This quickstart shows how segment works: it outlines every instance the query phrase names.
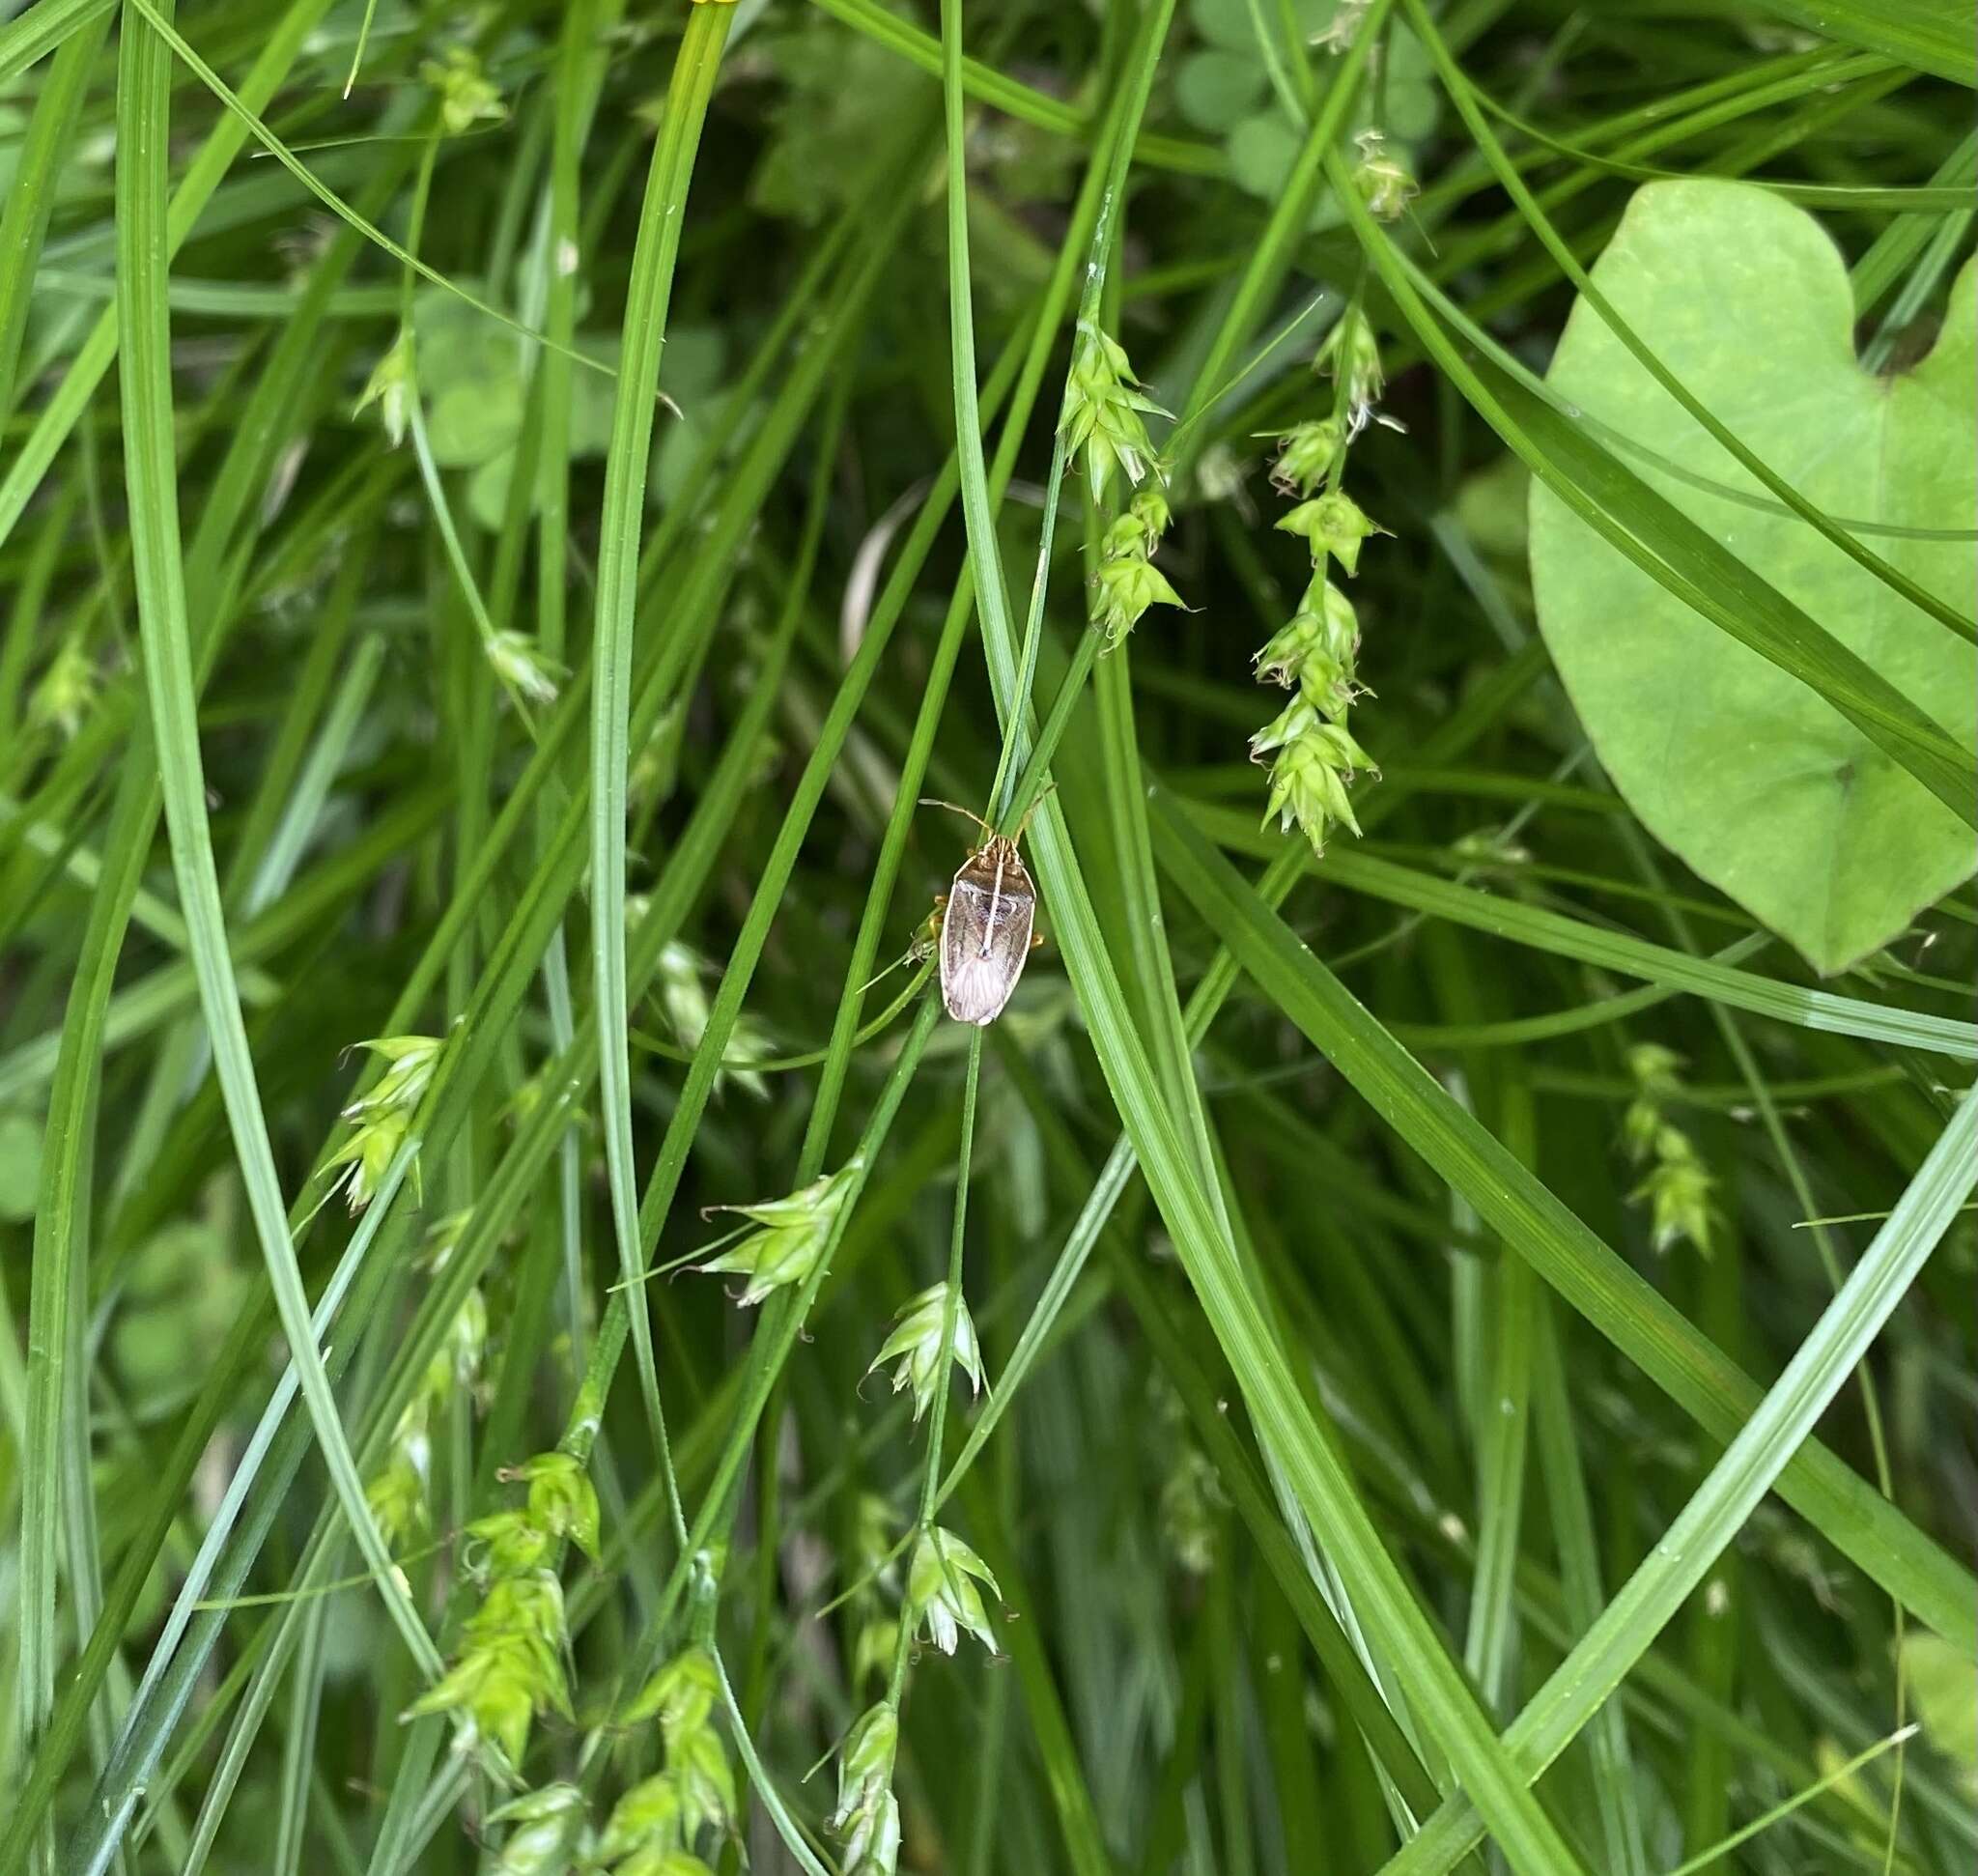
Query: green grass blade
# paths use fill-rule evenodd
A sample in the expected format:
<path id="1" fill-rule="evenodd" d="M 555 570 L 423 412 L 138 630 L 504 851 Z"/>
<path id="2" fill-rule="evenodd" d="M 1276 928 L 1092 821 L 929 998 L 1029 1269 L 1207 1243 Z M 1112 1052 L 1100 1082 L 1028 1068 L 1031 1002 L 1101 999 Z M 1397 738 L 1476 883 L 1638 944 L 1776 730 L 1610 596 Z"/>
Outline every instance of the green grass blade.
<path id="1" fill-rule="evenodd" d="M 107 6 L 94 17 L 85 19 L 59 46 L 22 141 L 0 217 L 0 417 L 13 409 L 16 371 L 42 248 L 55 205 L 58 183 L 72 147 L 87 88 L 107 35 L 110 22 Z"/>
<path id="2" fill-rule="evenodd" d="M 1968 1061 L 1978 1059 L 1978 1025 L 1769 980 L 1544 909 L 1512 901 L 1375 857 L 1335 850 L 1305 865 L 1340 886 L 1538 949 L 1639 978 L 1783 1022 Z M 1248 815 L 1171 798 L 1170 821 L 1185 820 L 1231 850 L 1263 857 L 1276 854 L 1284 844 L 1276 835 L 1259 831 Z"/>
<path id="3" fill-rule="evenodd" d="M 1838 5 L 1811 0 L 1760 0 L 1761 10 L 1800 27 L 1883 55 L 1898 62 L 1966 86 L 1978 86 L 1978 54 L 1974 54 L 1968 18 L 1956 0 L 1838 0 Z"/>
<path id="4" fill-rule="evenodd" d="M 57 47 L 113 11 L 117 0 L 38 0 L 0 29 L 0 85 L 9 82 Z"/>
<path id="5" fill-rule="evenodd" d="M 1276 1335 L 1236 1268 L 1232 1249 L 1165 1104 L 1106 958 L 1059 804 L 1047 797 L 1035 826 L 1038 875 L 1114 1099 L 1188 1272 L 1245 1388 L 1265 1445 L 1283 1457 L 1308 1517 L 1329 1535 L 1402 1671 L 1419 1684 L 1422 1715 L 1490 1812 L 1492 1828 L 1515 1866 L 1524 1871 L 1569 1870 L 1579 1866 L 1553 1824 L 1510 1778 L 1501 1748 L 1360 1504 L 1342 1466 L 1291 1379 Z M 944 0 L 945 98 L 948 137 L 948 213 L 951 362 L 964 507 L 983 637 L 1006 737 L 1018 733 L 1029 705 L 1015 695 L 1018 657 L 987 500 L 976 396 L 962 129 L 959 0 Z"/>
<path id="6" fill-rule="evenodd" d="M 1249 886 L 1157 796 L 1152 807 L 1160 861 L 1244 968 L 1388 1123 L 1540 1276 L 1712 1435 L 1729 1439 L 1750 1419 L 1762 1396 L 1753 1383 L 1462 1109 L 1257 898 Z M 1778 1490 L 1842 1551 L 1944 1637 L 1978 1646 L 1978 1584 L 1845 1464 L 1810 1441 L 1787 1463 Z"/>
<path id="7" fill-rule="evenodd" d="M 167 313 L 162 286 L 168 249 L 164 184 L 169 96 L 169 48 L 138 14 L 143 0 L 134 0 L 123 43 L 119 83 L 119 310 L 125 346 L 121 380 L 135 583 L 149 694 L 175 870 L 204 1011 L 254 1219 L 305 1401 L 345 1511 L 368 1562 L 382 1576 L 390 1561 L 367 1505 L 313 1337 L 241 1014 L 208 824 L 179 530 Z M 438 1675 L 440 1660 L 409 1599 L 388 1579 L 380 1586 L 399 1631 L 424 1671 Z"/>
<path id="8" fill-rule="evenodd" d="M 1907 1292 L 1978 1180 L 1978 1094 L 1968 1094 L 1843 1288 L 1687 1505 L 1507 1734 L 1535 1777 L 1592 1717 L 1713 1564 L 1810 1437 L 1812 1429 Z M 1450 1869 L 1476 1835 L 1451 1805 L 1388 1866 L 1396 1874 Z"/>
<path id="9" fill-rule="evenodd" d="M 590 867 L 595 1000 L 600 1030 L 600 1095 L 622 1282 L 637 1286 L 645 1275 L 634 1159 L 625 927 L 627 783 L 638 556 L 661 356 L 688 192 L 702 124 L 732 14 L 724 6 L 696 7 L 678 53 L 664 127 L 648 179 L 625 315 L 621 362 L 602 506 L 592 664 Z M 647 1311 L 632 1309 L 633 1337 L 652 1436 L 663 1466 L 671 1471 Z"/>

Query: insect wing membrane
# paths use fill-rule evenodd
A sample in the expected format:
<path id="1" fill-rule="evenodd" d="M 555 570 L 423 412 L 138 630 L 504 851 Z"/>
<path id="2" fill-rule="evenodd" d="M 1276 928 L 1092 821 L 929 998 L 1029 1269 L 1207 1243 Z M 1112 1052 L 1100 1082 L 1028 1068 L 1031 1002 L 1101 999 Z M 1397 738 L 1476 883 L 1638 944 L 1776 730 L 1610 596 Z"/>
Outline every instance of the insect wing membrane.
<path id="1" fill-rule="evenodd" d="M 1034 893 L 1027 871 L 1012 850 L 1001 856 L 987 848 L 968 861 L 954 878 L 944 919 L 941 951 L 941 976 L 945 1006 L 953 1019 L 985 1027 L 1000 1015 L 1027 962 L 1034 918 Z"/>

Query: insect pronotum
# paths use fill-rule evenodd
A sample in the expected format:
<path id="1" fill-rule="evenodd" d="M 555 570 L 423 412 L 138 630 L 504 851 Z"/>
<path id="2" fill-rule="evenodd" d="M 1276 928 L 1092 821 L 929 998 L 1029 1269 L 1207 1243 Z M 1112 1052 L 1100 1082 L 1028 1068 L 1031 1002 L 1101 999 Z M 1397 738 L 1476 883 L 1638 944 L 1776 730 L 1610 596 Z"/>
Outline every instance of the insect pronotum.
<path id="1" fill-rule="evenodd" d="M 975 822 L 985 837 L 955 874 L 946 902 L 939 946 L 941 983 L 946 1010 L 954 1020 L 984 1027 L 1000 1016 L 1020 978 L 1032 944 L 1036 898 L 1032 883 L 1017 849 L 1023 827 L 1013 836 L 1001 836 L 979 816 L 954 803 L 926 799 L 923 804 L 947 808 Z"/>

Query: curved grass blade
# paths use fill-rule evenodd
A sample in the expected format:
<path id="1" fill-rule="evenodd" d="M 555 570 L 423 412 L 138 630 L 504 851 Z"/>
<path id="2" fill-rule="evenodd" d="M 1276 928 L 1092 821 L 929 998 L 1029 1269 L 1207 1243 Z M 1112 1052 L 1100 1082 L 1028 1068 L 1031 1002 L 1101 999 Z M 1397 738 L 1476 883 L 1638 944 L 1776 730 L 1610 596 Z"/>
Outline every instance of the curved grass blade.
<path id="1" fill-rule="evenodd" d="M 1209 1155 L 1188 1149 L 1164 1100 L 1107 958 L 1058 802 L 1046 797 L 1036 824 L 1038 873 L 1111 1094 L 1185 1266 L 1244 1390 L 1266 1449 L 1281 1461 L 1314 1527 L 1324 1530 L 1365 1613 L 1420 1698 L 1420 1715 L 1489 1813 L 1492 1830 L 1515 1867 L 1528 1873 L 1580 1867 L 1551 1820 L 1512 1779 L 1502 1748 L 1375 1530 L 1340 1458 L 1293 1379 L 1277 1335 L 1236 1264 L 1234 1250 L 1196 1170 Z M 984 644 L 1004 736 L 1029 740 L 1030 707 L 1017 694 L 1018 653 L 988 501 L 976 392 L 963 140 L 959 0 L 943 0 L 944 89 L 947 134 L 950 350 L 964 511 Z"/>
<path id="2" fill-rule="evenodd" d="M 1713 1435 L 1729 1440 L 1751 1418 L 1762 1397 L 1757 1386 L 1460 1107 L 1257 896 L 1229 865 L 1158 793 L 1152 802 L 1158 857 L 1181 890 L 1251 976 L 1407 1144 L 1570 1304 Z M 1978 1581 L 1831 1453 L 1811 1440 L 1785 1465 L 1778 1491 L 1859 1568 L 1949 1641 L 1978 1649 Z"/>
<path id="3" fill-rule="evenodd" d="M 1604 1702 L 1691 1592 L 1699 1585 L 1767 1491 L 1776 1484 L 1915 1279 L 1978 1180 L 1978 1090 L 1968 1094 L 1840 1292 L 1681 1514 L 1505 1736 L 1536 1778 Z M 1478 1837 L 1459 1804 L 1445 1806 L 1387 1867 L 1395 1876 L 1448 1870 Z"/>
<path id="4" fill-rule="evenodd" d="M 1303 862 L 1310 869 L 1344 888 L 1539 949 L 1811 1030 L 1845 1035 L 1964 1060 L 1978 1060 L 1978 1025 L 1782 982 L 1536 906 L 1526 905 L 1372 856 L 1335 850 Z M 1248 814 L 1165 795 L 1170 825 L 1178 829 L 1184 820 L 1230 850 L 1266 858 L 1284 844 L 1275 835 L 1258 830 Z"/>
<path id="5" fill-rule="evenodd" d="M 655 151 L 635 247 L 601 515 L 593 652 L 590 845 L 593 954 L 600 1044 L 600 1101 L 622 1281 L 636 1287 L 645 1276 L 634 1160 L 625 920 L 629 743 L 638 558 L 660 364 L 674 269 L 700 131 L 732 14 L 726 6 L 694 8 L 677 56 L 660 141 Z M 632 1310 L 634 1345 L 652 1435 L 664 1469 L 672 1471 L 647 1313 Z M 684 1538 L 685 1522 L 675 1492 L 674 1521 Z"/>
<path id="6" fill-rule="evenodd" d="M 254 1223 L 319 1445 L 366 1561 L 383 1576 L 390 1558 L 370 1512 L 315 1343 L 248 1044 L 229 949 L 209 824 L 179 531 L 168 317 L 163 288 L 168 243 L 164 181 L 167 159 L 170 63 L 165 42 L 141 17 L 146 0 L 132 0 L 122 45 L 118 92 L 119 317 L 124 338 L 122 394 L 133 571 L 151 707 L 175 873 L 207 1025 Z M 421 1671 L 437 1676 L 442 1666 L 430 1635 L 394 1578 L 380 1582 L 386 1606 Z"/>
<path id="7" fill-rule="evenodd" d="M 1879 53 L 1894 61 L 1969 87 L 1978 85 L 1978 54 L 1974 54 L 1968 14 L 1954 0 L 1759 0 L 1759 9 L 1809 31 Z"/>

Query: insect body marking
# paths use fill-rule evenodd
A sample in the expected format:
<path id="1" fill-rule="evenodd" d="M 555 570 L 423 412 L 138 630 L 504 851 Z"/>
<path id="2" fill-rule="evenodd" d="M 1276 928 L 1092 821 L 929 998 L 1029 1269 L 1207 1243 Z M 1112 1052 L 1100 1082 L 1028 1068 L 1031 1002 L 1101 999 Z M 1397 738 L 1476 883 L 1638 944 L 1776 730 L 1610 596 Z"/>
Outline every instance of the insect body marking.
<path id="1" fill-rule="evenodd" d="M 1001 901 L 1005 860 L 1000 844 L 996 852 L 996 871 L 978 952 L 978 957 L 987 958 L 990 953 L 990 946 L 993 939 L 997 915 Z"/>

